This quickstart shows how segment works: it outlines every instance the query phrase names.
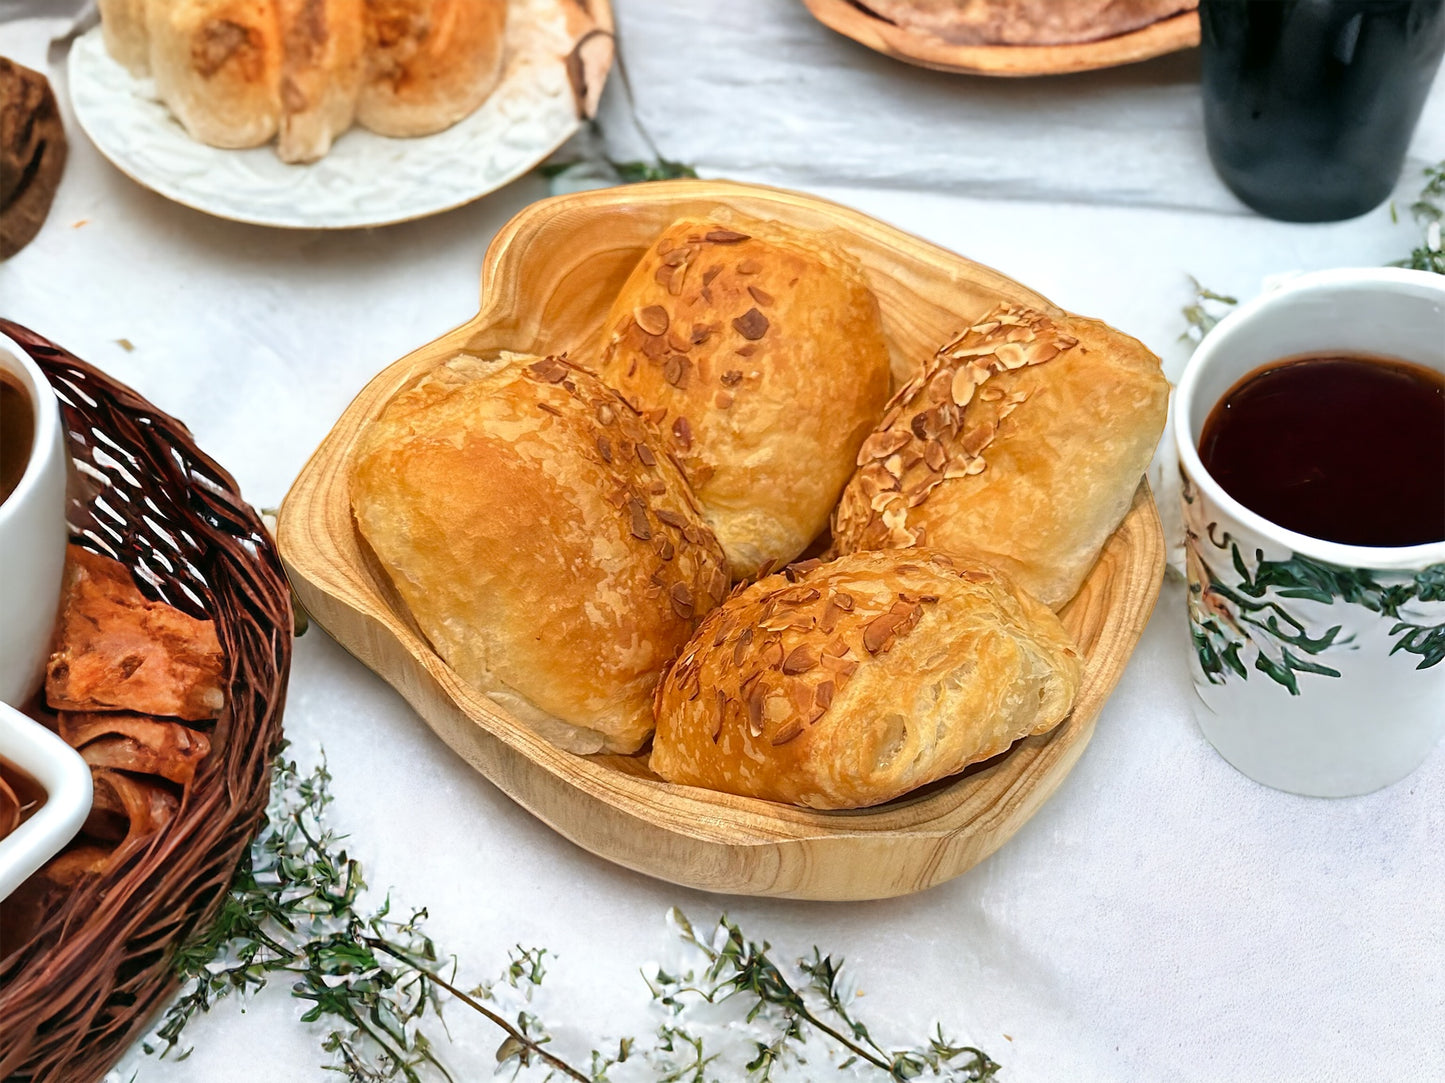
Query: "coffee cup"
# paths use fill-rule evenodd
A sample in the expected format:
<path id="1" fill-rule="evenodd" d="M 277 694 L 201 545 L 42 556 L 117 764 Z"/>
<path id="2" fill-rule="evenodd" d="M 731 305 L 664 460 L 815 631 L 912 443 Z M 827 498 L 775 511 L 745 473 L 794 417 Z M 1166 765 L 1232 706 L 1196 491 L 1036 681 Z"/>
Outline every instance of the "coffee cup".
<path id="1" fill-rule="evenodd" d="M 1238 309 L 1211 329 L 1187 365 L 1176 393 L 1174 429 L 1181 475 L 1195 713 L 1202 731 L 1224 758 L 1249 777 L 1277 789 L 1315 796 L 1361 795 L 1398 781 L 1424 762 L 1445 729 L 1445 523 L 1432 539 L 1408 545 L 1348 545 L 1287 529 L 1233 497 L 1204 466 L 1199 445 L 1212 409 L 1247 376 L 1282 359 L 1320 355 L 1385 359 L 1445 374 L 1445 277 L 1401 269 L 1333 270 L 1302 276 Z M 1378 461 L 1379 470 L 1401 469 L 1403 464 Z"/>
<path id="2" fill-rule="evenodd" d="M 18 710 L 40 687 L 58 608 L 67 538 L 65 514 L 67 461 L 58 402 L 43 372 L 16 342 L 0 334 L 0 478 L 4 478 L 0 504 L 0 756 L 36 781 L 46 795 L 38 810 L 0 841 L 0 899 L 8 894 L 77 834 L 92 804 L 91 772 L 79 754 L 54 734 Z"/>
<path id="3" fill-rule="evenodd" d="M 14 485 L 0 505 L 0 656 L 0 701 L 18 707 L 40 684 L 56 616 L 67 537 L 65 514 L 67 466 L 58 402 L 43 372 L 18 344 L 0 334 L 0 380 L 5 382 L 6 411 L 14 416 L 0 420 L 6 464 L 14 463 L 7 486 Z"/>

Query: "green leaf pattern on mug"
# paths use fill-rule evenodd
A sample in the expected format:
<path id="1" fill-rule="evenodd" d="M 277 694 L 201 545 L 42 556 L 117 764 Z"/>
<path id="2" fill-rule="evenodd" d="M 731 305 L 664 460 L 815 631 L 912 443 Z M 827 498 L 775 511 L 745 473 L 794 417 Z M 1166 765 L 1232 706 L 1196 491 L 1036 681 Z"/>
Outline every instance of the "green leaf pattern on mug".
<path id="1" fill-rule="evenodd" d="M 1388 635 L 1394 639 L 1390 654 L 1402 652 L 1419 657 L 1416 669 L 1428 669 L 1445 661 L 1445 612 L 1439 623 L 1416 623 L 1400 613 L 1407 604 L 1445 602 L 1445 564 L 1436 564 L 1416 573 L 1391 573 L 1339 566 L 1294 553 L 1283 561 L 1265 560 L 1257 549 L 1252 573 L 1236 541 L 1227 533 L 1215 539 L 1216 523 L 1209 523 L 1205 538 L 1187 529 L 1185 543 L 1190 596 L 1188 603 L 1193 645 L 1203 673 L 1211 683 L 1224 684 L 1231 674 L 1247 681 L 1251 666 L 1296 695 L 1300 694 L 1298 673 L 1337 677 L 1340 673 L 1319 658 L 1333 650 L 1351 649 L 1352 637 L 1342 634 L 1343 624 L 1314 629 L 1289 601 L 1302 599 L 1326 605 L 1358 605 L 1392 622 Z M 1210 548 L 1227 557 L 1233 581 L 1227 583 L 1207 557 Z M 1192 504 L 1195 493 L 1186 477 L 1185 500 Z"/>

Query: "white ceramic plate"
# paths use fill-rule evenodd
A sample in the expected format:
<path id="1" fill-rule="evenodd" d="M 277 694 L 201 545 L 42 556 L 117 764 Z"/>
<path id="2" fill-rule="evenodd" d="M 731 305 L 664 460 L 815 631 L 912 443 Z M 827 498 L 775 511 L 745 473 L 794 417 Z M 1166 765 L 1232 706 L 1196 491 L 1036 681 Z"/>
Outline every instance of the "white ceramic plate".
<path id="1" fill-rule="evenodd" d="M 422 217 L 465 204 L 525 174 L 570 137 L 594 107 L 611 60 L 611 15 L 606 0 L 513 0 L 509 14 L 506 69 L 501 84 L 475 113 L 436 135 L 410 139 L 387 138 L 356 127 L 341 135 L 327 156 L 311 165 L 289 165 L 277 159 L 272 145 L 244 150 L 216 149 L 191 139 L 154 93 L 153 80 L 135 78 L 108 55 L 98 26 L 74 42 L 69 59 L 70 92 L 78 122 L 104 156 L 129 177 L 178 203 L 224 218 L 276 227 L 336 229 L 375 226 Z M 581 51 L 570 77 L 568 57 Z M 574 88 L 573 76 L 583 73 L 582 86 Z"/>

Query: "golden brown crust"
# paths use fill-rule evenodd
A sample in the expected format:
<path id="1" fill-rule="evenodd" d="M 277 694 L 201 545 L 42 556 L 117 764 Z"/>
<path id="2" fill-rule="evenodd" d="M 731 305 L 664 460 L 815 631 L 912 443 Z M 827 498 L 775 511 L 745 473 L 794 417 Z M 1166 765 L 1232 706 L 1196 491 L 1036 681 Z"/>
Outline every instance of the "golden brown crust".
<path id="1" fill-rule="evenodd" d="M 131 711 L 195 721 L 218 717 L 225 702 L 223 682 L 225 662 L 212 621 L 197 620 L 167 605 L 143 597 L 123 564 L 73 545 L 67 551 L 64 591 L 54 650 L 47 664 L 46 700 L 53 709 L 67 711 Z"/>
<path id="2" fill-rule="evenodd" d="M 502 74 L 507 0 L 366 0 L 369 42 L 369 67 L 357 106 L 357 122 L 372 130 L 388 136 L 417 136 L 441 131 L 474 111 L 494 89 Z"/>
<path id="3" fill-rule="evenodd" d="M 168 788 L 152 779 L 139 777 L 112 769 L 92 767 L 94 803 L 82 830 L 84 836 L 111 842 L 133 842 L 147 837 L 166 825 L 174 816 L 179 807 L 179 800 Z M 65 879 L 63 854 L 57 861 L 59 868 L 48 867 L 44 876 L 60 881 Z M 82 866 L 92 864 L 89 860 L 81 859 Z M 91 849 L 82 845 L 81 850 Z"/>
<path id="4" fill-rule="evenodd" d="M 691 219 L 675 222 L 644 255 L 615 302 L 607 325 L 613 330 L 602 359 L 602 376 L 659 424 L 678 455 L 707 517 L 727 552 L 734 576 L 751 577 L 768 561 L 775 567 L 797 556 L 820 531 L 851 470 L 854 453 L 875 422 L 887 397 L 889 358 L 876 301 L 856 263 L 825 238 L 766 221 Z"/>
<path id="5" fill-rule="evenodd" d="M 1127 511 L 1166 421 L 1168 387 L 1155 356 L 1141 344 L 1095 321 L 1049 314 L 1002 304 L 941 350 L 919 375 L 894 396 L 877 430 L 862 444 L 857 465 L 833 516 L 833 553 L 925 545 L 944 550 L 977 549 L 1045 604 L 1057 609 L 1075 594 L 1106 540 Z"/>
<path id="6" fill-rule="evenodd" d="M 1066 717 L 1080 681 L 1078 653 L 1055 615 L 1012 585 L 1003 574 L 976 559 L 925 550 L 853 554 L 828 563 L 809 561 L 744 588 L 706 618 L 654 693 L 657 724 L 650 767 L 669 781 L 826 809 L 863 807 L 889 800 L 1001 752 L 1022 736 L 1045 732 Z"/>
<path id="7" fill-rule="evenodd" d="M 277 0 L 284 53 L 280 89 L 281 113 L 277 149 L 278 157 L 287 162 L 313 162 L 327 154 L 334 139 L 351 126 L 362 79 L 366 38 L 362 0 Z"/>
<path id="8" fill-rule="evenodd" d="M 158 95 L 195 140 L 219 147 L 242 148 L 264 144 L 276 134 L 281 113 L 280 90 L 283 50 L 274 0 L 173 0 L 149 3 L 147 9 L 150 63 Z"/>
<path id="9" fill-rule="evenodd" d="M 560 359 L 505 355 L 492 361 L 459 354 L 391 401 L 358 442 L 351 487 L 355 520 L 424 633 L 457 674 L 553 741 L 576 751 L 634 752 L 652 730 L 650 695 L 658 675 L 727 590 L 726 559 L 658 435 L 621 397 L 590 374 Z"/>
<path id="10" fill-rule="evenodd" d="M 128 712 L 77 712 L 61 711 L 58 715 L 59 734 L 71 747 L 80 751 L 83 759 L 95 769 L 110 768 L 158 776 L 183 786 L 189 785 L 202 760 L 210 753 L 210 741 L 206 735 L 183 724 Z"/>
<path id="11" fill-rule="evenodd" d="M 955 45 L 1058 45 L 1097 41 L 1144 28 L 1153 23 L 1196 8 L 1199 0 L 856 0 L 862 7 L 897 25 L 929 33 Z"/>

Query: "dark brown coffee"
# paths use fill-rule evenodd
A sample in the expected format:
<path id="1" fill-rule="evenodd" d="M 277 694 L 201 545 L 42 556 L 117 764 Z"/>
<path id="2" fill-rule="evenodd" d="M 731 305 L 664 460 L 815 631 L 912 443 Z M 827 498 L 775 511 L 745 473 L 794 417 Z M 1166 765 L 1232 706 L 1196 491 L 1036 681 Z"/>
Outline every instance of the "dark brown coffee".
<path id="1" fill-rule="evenodd" d="M 1198 445 L 1203 465 L 1224 490 L 1246 507 L 1281 527 L 1315 538 L 1352 545 L 1394 547 L 1445 540 L 1445 375 L 1418 365 L 1386 359 L 1352 356 L 1316 356 L 1281 360 L 1256 370 L 1234 385 L 1209 413 Z"/>
<path id="2" fill-rule="evenodd" d="M 34 433 L 34 414 L 27 392 L 8 372 L 0 371 L 0 504 L 8 499 L 22 478 L 31 455 Z"/>
<path id="3" fill-rule="evenodd" d="M 4 837 L 28 819 L 46 802 L 46 792 L 38 781 L 9 760 L 0 757 L 0 838 Z"/>

